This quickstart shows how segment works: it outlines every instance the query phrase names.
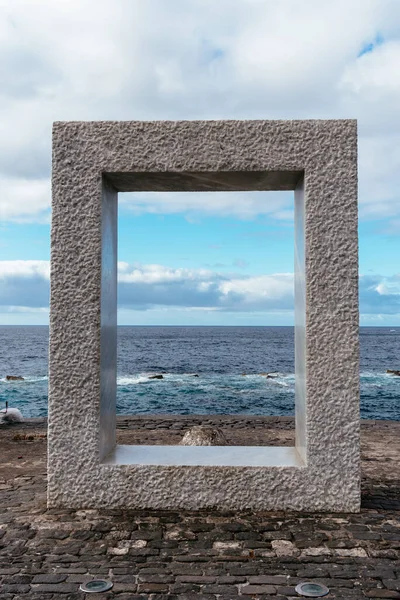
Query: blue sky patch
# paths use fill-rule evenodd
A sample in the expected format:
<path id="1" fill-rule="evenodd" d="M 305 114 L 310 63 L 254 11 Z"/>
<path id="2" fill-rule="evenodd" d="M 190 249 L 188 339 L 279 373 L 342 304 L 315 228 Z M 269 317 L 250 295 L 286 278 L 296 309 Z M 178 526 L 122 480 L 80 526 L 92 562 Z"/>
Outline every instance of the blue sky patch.
<path id="1" fill-rule="evenodd" d="M 383 44 L 384 43 L 384 39 L 382 35 L 378 34 L 377 35 L 374 40 L 369 42 L 364 45 L 358 55 L 359 58 L 365 54 L 370 53 L 377 47 Z"/>

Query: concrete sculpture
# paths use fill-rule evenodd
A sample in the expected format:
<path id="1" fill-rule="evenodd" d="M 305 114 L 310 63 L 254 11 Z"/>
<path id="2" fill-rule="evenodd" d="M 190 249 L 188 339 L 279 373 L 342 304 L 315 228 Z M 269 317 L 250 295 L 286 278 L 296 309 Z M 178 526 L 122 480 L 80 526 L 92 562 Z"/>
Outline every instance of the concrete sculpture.
<path id="1" fill-rule="evenodd" d="M 51 507 L 134 508 L 239 509 L 333 511 L 358 511 L 360 506 L 359 433 L 357 179 L 357 132 L 355 120 L 305 121 L 88 122 L 57 122 L 53 130 L 53 197 L 51 275 L 48 502 Z M 295 344 L 296 380 L 296 447 L 116 446 L 115 425 L 116 367 L 117 211 L 118 191 L 158 191 L 295 190 Z"/>

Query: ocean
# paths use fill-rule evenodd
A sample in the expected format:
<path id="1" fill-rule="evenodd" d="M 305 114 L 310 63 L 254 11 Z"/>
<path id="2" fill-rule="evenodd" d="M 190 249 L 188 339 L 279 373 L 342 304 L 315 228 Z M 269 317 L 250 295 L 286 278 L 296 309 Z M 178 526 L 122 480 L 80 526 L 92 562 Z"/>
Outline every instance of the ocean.
<path id="1" fill-rule="evenodd" d="M 294 327 L 138 327 L 118 327 L 117 414 L 217 414 L 294 415 Z M 48 327 L 43 326 L 0 326 L 0 409 L 8 399 L 9 406 L 19 408 L 26 418 L 47 416 Z M 367 419 L 381 419 L 400 420 L 400 377 L 385 374 L 387 369 L 400 370 L 400 327 L 392 328 L 360 327 L 361 358 L 360 365 L 361 400 L 361 417 Z M 21 375 L 25 381 L 7 382 L 6 375 Z M 149 379 L 150 374 L 162 374 L 164 379 Z M 260 373 L 273 373 L 273 378 L 267 378 Z"/>

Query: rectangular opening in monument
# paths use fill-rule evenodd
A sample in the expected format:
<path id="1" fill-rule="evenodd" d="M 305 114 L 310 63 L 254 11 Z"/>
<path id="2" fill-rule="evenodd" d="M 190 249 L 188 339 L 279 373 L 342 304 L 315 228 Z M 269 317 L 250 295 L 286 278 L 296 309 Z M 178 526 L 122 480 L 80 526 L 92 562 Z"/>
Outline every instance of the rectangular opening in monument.
<path id="1" fill-rule="evenodd" d="M 230 466 L 304 466 L 306 459 L 305 436 L 304 290 L 304 194 L 300 182 L 295 191 L 295 228 L 293 224 L 293 192 L 138 192 L 119 195 L 118 208 L 118 293 L 118 359 L 113 402 L 101 401 L 100 454 L 103 464 L 200 465 Z M 180 445 L 187 431 L 199 425 L 216 430 L 212 445 Z M 116 433 L 106 415 L 112 403 L 121 419 L 124 414 L 132 434 Z M 295 257 L 295 274 L 293 270 L 293 250 Z"/>
<path id="2" fill-rule="evenodd" d="M 146 415 L 146 419 L 130 419 L 134 427 L 139 429 L 136 443 L 175 445 L 193 427 L 206 425 L 222 432 L 222 442 L 242 446 L 249 443 L 243 424 L 253 429 L 251 445 L 293 444 L 294 432 L 287 429 L 292 425 L 295 389 L 294 358 L 293 192 L 163 192 L 119 194 L 118 237 L 118 314 L 117 415 Z M 281 416 L 271 431 L 271 416 Z"/>

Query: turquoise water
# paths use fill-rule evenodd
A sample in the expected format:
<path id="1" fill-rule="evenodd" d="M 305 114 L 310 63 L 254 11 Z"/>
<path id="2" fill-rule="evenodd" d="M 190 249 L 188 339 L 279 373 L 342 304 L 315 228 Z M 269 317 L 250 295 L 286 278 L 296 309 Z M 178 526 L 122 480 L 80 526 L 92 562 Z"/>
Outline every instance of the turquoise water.
<path id="1" fill-rule="evenodd" d="M 293 327 L 119 327 L 118 335 L 117 414 L 165 413 L 178 414 L 235 414 L 294 415 L 294 346 Z M 6 400 L 28 417 L 47 416 L 47 371 L 48 329 L 44 327 L 0 327 L 0 405 L 4 405 Z M 376 328 L 360 328 L 361 354 L 361 414 L 363 418 L 400 420 L 400 378 L 386 374 L 386 369 L 400 369 L 400 329 Z M 25 381 L 6 382 L 5 375 L 22 375 Z M 163 380 L 148 379 L 154 373 L 163 374 Z M 271 379 L 262 376 L 263 371 L 273 374 Z"/>

